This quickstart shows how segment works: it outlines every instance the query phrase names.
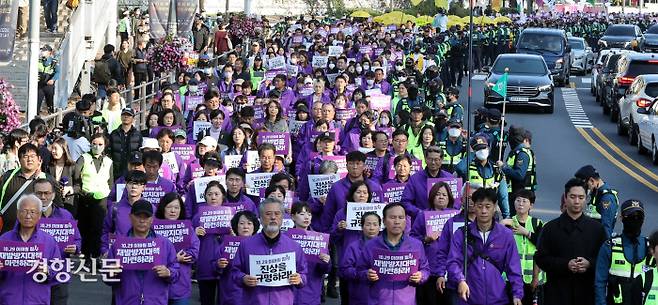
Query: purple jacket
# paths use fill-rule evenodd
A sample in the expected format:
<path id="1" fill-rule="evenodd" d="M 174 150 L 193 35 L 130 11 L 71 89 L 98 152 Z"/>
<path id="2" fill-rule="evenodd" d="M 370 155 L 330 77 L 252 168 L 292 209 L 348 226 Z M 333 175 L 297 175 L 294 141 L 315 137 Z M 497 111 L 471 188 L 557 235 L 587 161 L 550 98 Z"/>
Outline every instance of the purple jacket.
<path id="1" fill-rule="evenodd" d="M 149 182 L 145 186 L 145 188 L 142 194 L 142 199 L 147 200 L 156 207 L 160 200 L 166 193 L 177 191 L 176 186 L 171 180 L 159 176 L 157 181 L 154 183 Z M 117 194 L 117 185 L 123 184 L 125 186 L 126 182 L 124 176 L 117 179 L 108 196 L 108 206 L 116 202 Z M 125 200 L 127 195 L 125 187 L 124 188 L 120 198 Z"/>
<path id="2" fill-rule="evenodd" d="M 414 220 L 419 211 L 429 209 L 428 199 L 427 180 L 429 176 L 426 169 L 414 174 L 410 177 L 402 195 L 401 202 L 404 206 L 407 213 L 411 215 Z M 436 178 L 453 178 L 454 175 L 441 169 Z"/>
<path id="3" fill-rule="evenodd" d="M 294 302 L 294 289 L 292 286 L 272 287 L 265 287 L 261 286 L 253 287 L 248 287 L 244 286 L 243 279 L 244 275 L 250 274 L 249 261 L 249 255 L 263 255 L 280 254 L 290 252 L 294 252 L 296 257 L 296 271 L 301 277 L 302 282 L 297 288 L 303 287 L 307 282 L 307 263 L 300 245 L 285 234 L 280 234 L 279 239 L 272 244 L 269 245 L 262 232 L 241 242 L 234 259 L 231 274 L 232 280 L 237 283 L 244 289 L 243 304 L 256 305 L 292 305 Z"/>
<path id="4" fill-rule="evenodd" d="M 101 254 L 108 253 L 110 246 L 110 233 L 119 236 L 126 235 L 132 226 L 130 219 L 130 215 L 131 205 L 125 196 L 120 201 L 112 205 L 108 205 L 108 211 L 105 216 L 103 223 L 101 239 L 101 249 L 100 247 Z M 154 204 L 153 208 L 155 212 L 157 207 Z"/>
<path id="5" fill-rule="evenodd" d="M 224 269 L 218 268 L 217 263 L 218 259 L 224 256 L 225 252 L 223 251 L 224 247 L 224 240 L 221 245 L 217 248 L 217 252 L 215 255 L 215 259 L 212 263 L 214 266 L 216 271 L 219 276 L 219 287 L 221 287 L 219 290 L 219 305 L 240 305 L 243 299 L 243 286 L 233 281 L 231 275 L 232 261 L 229 261 L 229 263 Z"/>
<path id="6" fill-rule="evenodd" d="M 199 280 L 213 280 L 218 279 L 218 275 L 216 272 L 215 264 L 217 259 L 218 258 L 214 256 L 219 252 L 219 248 L 222 240 L 222 235 L 216 234 L 208 234 L 208 233 L 203 236 L 199 236 L 200 242 L 198 256 L 196 262 L 196 278 Z M 192 220 L 193 228 L 196 228 L 200 226 L 200 214 L 196 213 Z M 198 206 L 208 206 L 205 202 Z"/>
<path id="7" fill-rule="evenodd" d="M 395 282 L 379 280 L 370 285 L 369 296 L 369 304 L 374 305 L 412 305 L 416 304 L 415 296 L 416 292 L 416 286 L 407 281 Z M 390 248 L 385 240 L 386 236 L 385 232 L 377 237 L 365 243 L 364 257 L 368 265 L 364 271 L 367 277 L 367 269 L 373 269 L 373 250 L 377 249 L 399 251 L 413 251 L 419 253 L 418 270 L 423 274 L 419 284 L 426 282 L 430 274 L 428 261 L 421 242 L 405 234 L 398 246 L 399 250 L 394 250 Z"/>
<path id="8" fill-rule="evenodd" d="M 227 194 L 226 198 L 224 198 L 223 206 L 227 206 L 234 207 L 236 211 L 236 213 L 243 210 L 247 210 L 259 215 L 259 210 L 258 212 L 257 204 L 243 192 L 240 192 L 239 196 L 233 197 Z"/>
<path id="9" fill-rule="evenodd" d="M 179 181 L 179 189 L 182 188 L 186 191 L 188 191 L 187 187 L 188 187 L 191 181 L 196 178 L 203 176 L 204 171 L 202 166 L 200 164 L 200 159 L 195 159 L 189 163 L 185 170 L 185 173 L 181 181 Z"/>
<path id="10" fill-rule="evenodd" d="M 411 237 L 415 238 L 424 244 L 425 253 L 428 258 L 430 270 L 430 274 L 433 276 L 438 276 L 437 269 L 437 260 L 435 259 L 438 251 L 439 245 L 439 241 L 438 239 L 428 244 L 424 243 L 424 239 L 426 236 L 426 229 L 424 216 L 422 210 L 417 216 L 413 223 L 412 228 L 410 234 Z"/>
<path id="11" fill-rule="evenodd" d="M 320 263 L 309 261 L 307 259 L 307 281 L 303 287 L 294 289 L 294 305 L 317 305 L 321 304 L 321 298 L 324 278 L 324 274 L 327 274 L 331 268 L 331 263 Z"/>
<path id="12" fill-rule="evenodd" d="M 148 238 L 154 238 L 162 242 L 161 254 L 166 263 L 164 263 L 171 273 L 171 276 L 167 278 L 160 278 L 153 270 L 123 270 L 118 276 L 120 282 L 107 283 L 114 287 L 116 305 L 150 304 L 157 305 L 164 305 L 168 304 L 169 291 L 171 284 L 177 281 L 179 276 L 179 265 L 177 261 L 175 248 L 171 242 L 165 237 L 158 235 L 151 231 Z M 114 259 L 114 252 L 113 250 L 108 253 L 108 258 Z M 124 236 L 132 236 L 132 229 L 131 231 Z M 140 304 L 140 299 L 143 300 Z"/>
<path id="13" fill-rule="evenodd" d="M 430 266 L 433 266 L 437 269 L 432 269 L 432 275 L 439 276 L 446 276 L 447 272 L 448 255 L 449 253 L 455 231 L 462 227 L 463 227 L 465 218 L 462 212 L 449 219 L 444 226 L 444 228 L 438 241 L 437 251 L 434 257 L 430 257 Z M 450 278 L 447 278 L 446 288 L 456 290 L 458 282 Z"/>
<path id="14" fill-rule="evenodd" d="M 337 211 L 346 207 L 348 191 L 352 184 L 348 176 L 337 181 L 331 188 L 327 197 L 323 211 L 320 220 L 320 231 L 326 233 L 330 232 L 330 229 Z M 381 194 L 381 186 L 370 180 L 366 180 L 372 194 L 372 202 L 380 202 L 379 194 Z"/>
<path id="15" fill-rule="evenodd" d="M 324 103 L 322 104 L 332 103 L 332 99 L 330 93 L 325 90 L 322 94 L 320 98 L 320 102 Z M 305 101 L 307 105 L 308 109 L 312 109 L 312 106 L 314 102 L 314 99 L 315 93 L 312 94 L 304 98 Z"/>
<path id="16" fill-rule="evenodd" d="M 365 260 L 364 252 L 366 241 L 361 237 L 359 240 L 352 243 L 345 250 L 342 259 L 340 259 L 339 272 L 340 277 L 347 281 L 348 287 L 348 294 L 350 297 L 350 305 L 368 305 L 368 293 L 364 293 L 370 289 L 370 283 L 367 278 L 367 271 L 369 267 L 369 263 Z"/>
<path id="17" fill-rule="evenodd" d="M 189 263 L 179 263 L 179 275 L 177 280 L 173 281 L 169 289 L 169 299 L 174 300 L 190 298 L 192 289 L 192 266 L 196 263 L 199 253 L 200 245 L 200 241 L 196 234 L 193 233 L 190 235 L 191 239 L 191 246 L 183 251 L 192 257 L 192 261 Z"/>
<path id="18" fill-rule="evenodd" d="M 56 284 L 55 276 L 56 272 L 50 268 L 47 280 L 43 283 L 39 283 L 33 280 L 33 273 L 0 271 L 0 304 L 12 304 L 33 305 L 50 304 L 50 295 L 51 285 Z M 44 249 L 43 257 L 49 260 L 61 258 L 60 251 L 54 238 L 45 232 L 37 229 L 27 242 L 43 244 Z M 8 241 L 23 242 L 19 232 L 19 227 L 17 224 L 13 229 L 5 233 L 0 236 L 0 241 Z"/>
<path id="19" fill-rule="evenodd" d="M 52 214 L 48 217 L 42 215 L 42 219 L 48 218 L 53 219 L 57 219 L 75 221 L 75 220 L 71 213 L 65 209 L 58 207 L 53 204 L 52 208 L 53 208 Z M 76 226 L 74 229 L 74 242 L 76 246 L 76 253 L 79 254 L 81 250 L 81 236 L 79 231 Z M 64 253 L 64 246 L 60 246 L 61 253 L 61 257 L 64 258 L 70 256 Z"/>
<path id="20" fill-rule="evenodd" d="M 460 304 L 475 304 L 500 305 L 512 303 L 506 291 L 506 283 L 501 274 L 505 272 L 508 280 L 511 284 L 513 296 L 522 300 L 523 295 L 523 281 L 521 275 L 520 260 L 512 232 L 500 224 L 494 222 L 493 228 L 488 234 L 487 239 L 484 243 L 476 225 L 473 221 L 468 227 L 469 234 L 468 257 L 470 258 L 468 264 L 467 277 L 464 277 L 463 262 L 464 230 L 457 230 L 454 235 L 448 258 L 448 277 L 453 279 L 458 283 L 465 279 L 470 289 L 469 301 L 458 300 Z M 482 257 L 488 257 L 487 261 Z"/>
<path id="21" fill-rule="evenodd" d="M 381 90 L 382 94 L 386 95 L 390 95 L 391 91 L 391 85 L 385 80 L 383 80 L 379 83 L 375 82 L 373 86 L 374 87 L 369 88 L 366 81 L 365 82 L 365 78 L 362 82 L 362 84 L 361 89 L 366 90 L 378 88 Z"/>

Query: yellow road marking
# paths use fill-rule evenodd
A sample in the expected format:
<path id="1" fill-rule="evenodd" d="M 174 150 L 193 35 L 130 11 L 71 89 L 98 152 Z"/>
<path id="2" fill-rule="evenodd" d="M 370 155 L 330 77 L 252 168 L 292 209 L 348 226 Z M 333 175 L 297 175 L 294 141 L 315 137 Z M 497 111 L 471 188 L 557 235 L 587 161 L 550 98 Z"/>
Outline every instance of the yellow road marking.
<path id="1" fill-rule="evenodd" d="M 596 142 L 584 129 L 580 128 L 576 128 L 576 129 L 590 145 L 600 152 L 603 156 L 616 166 L 629 175 L 655 192 L 658 192 L 658 186 L 651 183 L 641 176 L 631 170 L 623 164 L 617 160 L 607 151 Z"/>
<path id="2" fill-rule="evenodd" d="M 605 143 L 616 153 L 632 165 L 650 177 L 658 182 L 658 175 L 654 174 L 654 173 L 631 158 L 620 149 L 607 138 L 601 131 L 596 128 L 593 128 L 592 131 Z"/>

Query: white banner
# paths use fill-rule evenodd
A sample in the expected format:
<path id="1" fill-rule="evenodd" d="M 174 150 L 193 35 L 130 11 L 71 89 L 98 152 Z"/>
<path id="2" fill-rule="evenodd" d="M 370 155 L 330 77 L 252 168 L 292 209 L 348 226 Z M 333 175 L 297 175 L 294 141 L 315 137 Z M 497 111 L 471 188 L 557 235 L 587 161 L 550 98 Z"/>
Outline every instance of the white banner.
<path id="1" fill-rule="evenodd" d="M 196 202 L 197 204 L 206 202 L 204 193 L 208 184 L 212 181 L 219 181 L 226 190 L 226 175 L 221 175 L 219 176 L 211 176 L 201 177 L 194 179 L 194 184 L 196 196 Z"/>
<path id="2" fill-rule="evenodd" d="M 340 175 L 336 174 L 331 174 L 327 175 L 308 175 L 309 186 L 310 192 L 311 197 L 317 199 L 328 194 L 330 190 L 334 183 L 340 179 Z"/>
<path id="3" fill-rule="evenodd" d="M 246 174 L 245 178 L 245 182 L 246 190 L 247 194 L 254 196 L 260 196 L 260 189 L 267 188 L 272 176 L 276 173 L 249 173 L 251 174 Z"/>
<path id="4" fill-rule="evenodd" d="M 236 168 L 240 167 L 240 163 L 243 157 L 242 155 L 225 155 L 224 158 L 225 167 L 228 169 L 232 168 Z"/>
<path id="5" fill-rule="evenodd" d="M 361 230 L 361 218 L 364 213 L 369 212 L 376 212 L 383 220 L 383 210 L 386 205 L 385 203 L 363 203 L 347 202 L 346 209 L 346 214 L 347 230 Z"/>
<path id="6" fill-rule="evenodd" d="M 277 287 L 290 285 L 289 283 L 289 279 L 292 274 L 296 273 L 296 256 L 294 252 L 286 252 L 288 253 L 265 255 L 249 255 L 249 275 L 256 277 L 258 281 L 257 285 L 260 286 Z"/>

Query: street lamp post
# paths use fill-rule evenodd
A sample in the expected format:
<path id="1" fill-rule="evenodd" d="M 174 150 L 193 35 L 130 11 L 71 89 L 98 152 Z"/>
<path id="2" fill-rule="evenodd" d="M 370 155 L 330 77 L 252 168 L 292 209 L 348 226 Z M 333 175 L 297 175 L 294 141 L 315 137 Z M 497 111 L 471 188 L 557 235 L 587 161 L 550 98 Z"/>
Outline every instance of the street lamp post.
<path id="1" fill-rule="evenodd" d="M 28 122 L 38 115 L 39 109 L 37 109 L 38 89 L 38 84 L 39 78 L 38 67 L 40 51 L 40 0 L 30 0 L 29 13 L 29 38 L 28 43 L 29 47 L 28 66 L 28 92 L 27 111 L 26 118 Z"/>

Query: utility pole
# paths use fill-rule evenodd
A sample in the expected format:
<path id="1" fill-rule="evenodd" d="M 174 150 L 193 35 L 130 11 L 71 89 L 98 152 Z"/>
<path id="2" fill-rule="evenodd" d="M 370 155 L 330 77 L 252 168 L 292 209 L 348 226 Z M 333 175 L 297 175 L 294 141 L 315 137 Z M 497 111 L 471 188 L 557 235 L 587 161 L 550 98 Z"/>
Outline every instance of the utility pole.
<path id="1" fill-rule="evenodd" d="M 28 90 L 27 113 L 26 119 L 28 123 L 39 114 L 39 109 L 37 109 L 38 89 L 38 82 L 39 78 L 38 67 L 40 52 L 40 36 L 39 38 L 40 30 L 40 0 L 30 0 L 29 13 L 29 39 L 28 43 L 29 47 L 28 76 Z"/>

